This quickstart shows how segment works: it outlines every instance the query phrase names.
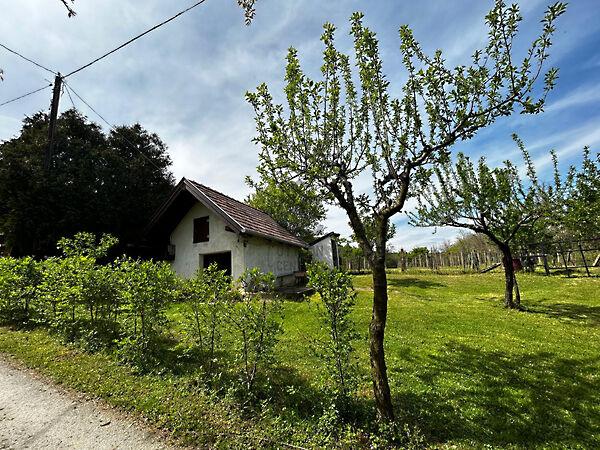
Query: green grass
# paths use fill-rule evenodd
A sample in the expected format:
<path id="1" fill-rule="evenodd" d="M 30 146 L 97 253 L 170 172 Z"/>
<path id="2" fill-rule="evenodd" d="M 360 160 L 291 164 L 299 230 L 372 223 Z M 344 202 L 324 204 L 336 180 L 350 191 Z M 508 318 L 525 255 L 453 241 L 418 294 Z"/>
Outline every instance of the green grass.
<path id="1" fill-rule="evenodd" d="M 445 275 L 414 271 L 406 274 L 392 273 L 389 277 L 390 298 L 386 339 L 389 377 L 400 422 L 419 428 L 430 447 L 481 448 L 485 446 L 504 448 L 600 448 L 600 279 L 551 277 L 523 274 L 519 278 L 525 312 L 507 311 L 502 306 L 503 282 L 501 274 Z M 284 333 L 277 350 L 280 367 L 271 378 L 270 408 L 243 409 L 219 395 L 194 386 L 197 375 L 191 368 L 161 375 L 138 376 L 106 354 L 89 355 L 61 345 L 44 331 L 22 332 L 0 328 L 0 352 L 10 353 L 61 383 L 105 399 L 119 407 L 140 413 L 189 442 L 216 445 L 266 445 L 259 436 L 276 429 L 285 430 L 289 441 L 307 445 L 305 427 L 316 424 L 318 415 L 326 405 L 321 387 L 327 382 L 323 365 L 309 352 L 309 341 L 318 332 L 313 301 L 285 303 Z M 371 290 L 369 276 L 355 276 L 355 286 L 359 294 L 354 317 L 363 339 L 356 344 L 363 380 L 356 406 L 366 412 L 358 417 L 368 417 L 372 410 L 368 365 L 367 331 L 370 318 Z M 180 308 L 176 304 L 170 312 L 171 319 L 179 318 Z M 172 337 L 180 339 L 180 328 L 173 326 Z"/>

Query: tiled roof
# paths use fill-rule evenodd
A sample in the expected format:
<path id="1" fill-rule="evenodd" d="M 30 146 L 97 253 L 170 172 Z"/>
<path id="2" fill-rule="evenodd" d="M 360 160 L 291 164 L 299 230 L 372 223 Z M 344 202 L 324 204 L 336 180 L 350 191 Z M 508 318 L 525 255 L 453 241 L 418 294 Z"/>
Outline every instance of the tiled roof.
<path id="1" fill-rule="evenodd" d="M 219 210 L 223 212 L 237 227 L 240 232 L 247 234 L 258 236 L 296 246 L 305 247 L 309 246 L 303 240 L 295 236 L 281 225 L 276 222 L 271 216 L 266 213 L 234 199 L 211 188 L 191 180 L 185 179 L 181 181 L 187 181 L 197 189 Z"/>

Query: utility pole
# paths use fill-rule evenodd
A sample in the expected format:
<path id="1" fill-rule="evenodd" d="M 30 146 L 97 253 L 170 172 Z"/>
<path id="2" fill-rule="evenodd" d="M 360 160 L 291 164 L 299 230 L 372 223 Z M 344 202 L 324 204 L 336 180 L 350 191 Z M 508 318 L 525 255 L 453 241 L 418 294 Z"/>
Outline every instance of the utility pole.
<path id="1" fill-rule="evenodd" d="M 62 77 L 60 73 L 58 73 L 55 78 L 53 90 L 53 96 L 51 105 L 49 125 L 48 136 L 48 144 L 44 160 L 44 169 L 48 172 L 50 168 L 51 158 L 54 150 L 55 142 L 56 125 L 61 91 L 62 87 Z"/>

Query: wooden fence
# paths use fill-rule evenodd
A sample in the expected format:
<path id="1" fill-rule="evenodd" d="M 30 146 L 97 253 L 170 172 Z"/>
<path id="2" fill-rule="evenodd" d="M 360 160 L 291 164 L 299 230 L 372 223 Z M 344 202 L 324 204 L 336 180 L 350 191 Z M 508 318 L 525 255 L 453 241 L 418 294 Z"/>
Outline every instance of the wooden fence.
<path id="1" fill-rule="evenodd" d="M 567 240 L 527 244 L 514 253 L 514 258 L 518 259 L 524 271 L 533 272 L 540 269 L 547 275 L 554 273 L 562 273 L 570 277 L 575 271 L 581 271 L 588 276 L 600 275 L 600 238 L 585 240 Z M 405 253 L 399 253 L 396 264 L 391 264 L 392 268 L 396 267 L 404 270 L 412 268 L 429 269 L 436 271 L 447 268 L 468 271 L 484 272 L 500 266 L 502 262 L 502 255 L 499 251 L 487 250 L 480 250 L 456 251 L 435 251 L 410 257 Z"/>

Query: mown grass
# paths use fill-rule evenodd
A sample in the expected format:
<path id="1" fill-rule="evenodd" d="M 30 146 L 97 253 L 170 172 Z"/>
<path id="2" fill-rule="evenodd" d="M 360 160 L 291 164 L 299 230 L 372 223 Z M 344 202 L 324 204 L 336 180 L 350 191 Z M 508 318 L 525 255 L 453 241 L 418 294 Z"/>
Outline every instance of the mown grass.
<path id="1" fill-rule="evenodd" d="M 419 430 L 430 447 L 480 448 L 485 446 L 503 448 L 600 448 L 600 279 L 551 277 L 522 274 L 519 279 L 526 312 L 506 311 L 502 306 L 503 280 L 501 274 L 445 275 L 414 271 L 406 274 L 390 273 L 389 285 L 390 298 L 387 337 L 388 370 L 399 421 Z M 280 367 L 270 375 L 270 388 L 262 394 L 265 400 L 259 407 L 247 408 L 229 400 L 223 388 L 218 394 L 198 384 L 192 361 L 177 353 L 177 341 L 182 339 L 181 327 L 174 325 L 171 332 L 173 361 L 184 361 L 185 370 L 139 376 L 107 354 L 90 355 L 61 345 L 44 331 L 11 331 L 0 327 L 0 352 L 8 353 L 66 385 L 105 399 L 116 406 L 143 414 L 151 422 L 194 444 L 220 446 L 278 446 L 264 436 L 287 437 L 286 441 L 316 447 L 305 428 L 316 425 L 328 401 L 322 390 L 327 381 L 325 370 L 309 349 L 311 338 L 319 332 L 314 311 L 317 301 L 284 303 L 284 333 L 276 351 Z M 356 405 L 356 423 L 370 419 L 372 412 L 368 366 L 367 328 L 370 317 L 371 285 L 369 276 L 354 277 L 359 299 L 353 316 L 363 337 L 357 346 L 362 382 Z M 181 307 L 176 304 L 169 313 L 174 322 L 180 319 Z"/>

